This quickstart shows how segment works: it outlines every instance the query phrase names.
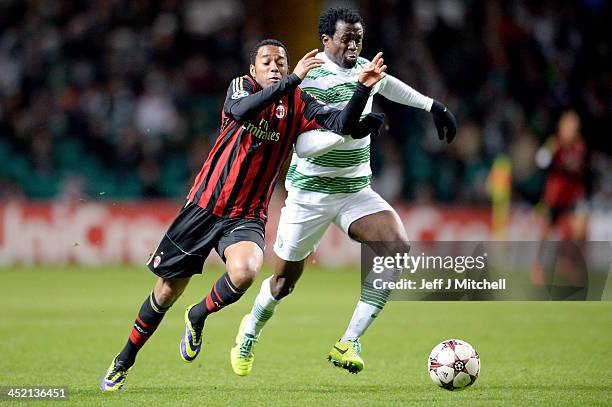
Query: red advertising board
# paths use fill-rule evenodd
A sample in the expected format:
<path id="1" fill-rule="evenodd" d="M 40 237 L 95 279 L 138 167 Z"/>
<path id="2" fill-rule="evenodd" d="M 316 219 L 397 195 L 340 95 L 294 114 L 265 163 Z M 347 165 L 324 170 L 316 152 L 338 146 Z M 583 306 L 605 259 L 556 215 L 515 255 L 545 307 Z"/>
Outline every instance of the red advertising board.
<path id="1" fill-rule="evenodd" d="M 179 202 L 144 202 L 80 202 L 76 204 L 19 202 L 0 203 L 0 265 L 27 264 L 63 264 L 72 263 L 91 265 L 124 263 L 143 264 L 157 244 L 168 226 L 181 207 Z M 490 211 L 486 209 L 401 205 L 396 207 L 404 223 L 411 241 L 435 240 L 490 240 Z M 359 259 L 359 245 L 346 237 L 339 229 L 332 225 L 311 260 L 332 266 L 357 263 Z M 507 236 L 511 240 L 538 240 L 540 221 L 529 211 L 514 211 Z M 276 199 L 272 202 L 267 229 L 267 241 L 266 258 L 270 261 L 282 199 Z M 214 254 L 214 261 L 220 261 Z"/>

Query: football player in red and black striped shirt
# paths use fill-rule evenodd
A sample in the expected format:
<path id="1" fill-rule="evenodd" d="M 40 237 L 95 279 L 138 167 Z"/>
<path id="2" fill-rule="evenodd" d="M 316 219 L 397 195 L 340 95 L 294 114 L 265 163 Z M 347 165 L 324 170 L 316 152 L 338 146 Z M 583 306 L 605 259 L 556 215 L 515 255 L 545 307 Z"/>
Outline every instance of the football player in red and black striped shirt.
<path id="1" fill-rule="evenodd" d="M 264 40 L 255 46 L 251 55 L 250 74 L 232 80 L 223 108 L 221 131 L 189 193 L 187 202 L 164 236 L 148 263 L 149 268 L 159 277 L 153 291 L 142 304 L 126 345 L 113 361 L 101 383 L 103 392 L 121 389 L 138 351 L 157 328 L 165 313 L 185 289 L 192 275 L 201 273 L 205 259 L 214 247 L 226 264 L 227 272 L 222 275 L 202 301 L 191 306 L 185 312 L 186 327 L 180 350 L 182 360 L 192 362 L 201 350 L 201 333 L 207 316 L 238 300 L 251 284 L 262 266 L 268 203 L 282 165 L 290 153 L 297 136 L 306 131 L 322 128 L 343 134 L 368 134 L 382 125 L 382 117 L 373 113 L 359 123 L 360 116 L 367 102 L 371 87 L 384 77 L 386 68 L 380 52 L 359 76 L 359 83 L 351 100 L 344 110 L 340 111 L 320 103 L 297 87 L 309 70 L 322 65 L 323 61 L 315 57 L 317 49 L 307 53 L 297 64 L 292 74 L 288 75 L 288 54 L 283 44 L 275 40 Z"/>

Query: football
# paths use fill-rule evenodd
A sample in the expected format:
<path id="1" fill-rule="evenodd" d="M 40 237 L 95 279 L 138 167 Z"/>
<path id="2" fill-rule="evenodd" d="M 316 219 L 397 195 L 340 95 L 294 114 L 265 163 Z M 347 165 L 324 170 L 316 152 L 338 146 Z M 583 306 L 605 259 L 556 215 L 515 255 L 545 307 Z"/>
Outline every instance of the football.
<path id="1" fill-rule="evenodd" d="M 448 339 L 434 347 L 430 354 L 428 361 L 428 368 L 429 374 L 433 382 L 438 386 L 451 391 L 464 389 L 472 385 L 476 380 L 480 371 L 480 361 L 479 356 L 475 349 L 468 343 L 462 340 L 456 339 Z"/>

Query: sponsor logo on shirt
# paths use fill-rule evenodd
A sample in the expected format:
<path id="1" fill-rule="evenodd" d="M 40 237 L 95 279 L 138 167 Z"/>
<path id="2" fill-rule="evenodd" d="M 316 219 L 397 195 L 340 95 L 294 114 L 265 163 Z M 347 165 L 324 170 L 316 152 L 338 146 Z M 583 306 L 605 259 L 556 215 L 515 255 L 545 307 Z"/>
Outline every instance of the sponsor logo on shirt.
<path id="1" fill-rule="evenodd" d="M 280 132 L 268 131 L 268 122 L 264 119 L 262 119 L 259 124 L 260 125 L 255 125 L 251 122 L 247 122 L 242 126 L 244 130 L 248 131 L 250 133 L 255 137 L 263 140 L 272 141 L 278 141 L 280 138 Z"/>

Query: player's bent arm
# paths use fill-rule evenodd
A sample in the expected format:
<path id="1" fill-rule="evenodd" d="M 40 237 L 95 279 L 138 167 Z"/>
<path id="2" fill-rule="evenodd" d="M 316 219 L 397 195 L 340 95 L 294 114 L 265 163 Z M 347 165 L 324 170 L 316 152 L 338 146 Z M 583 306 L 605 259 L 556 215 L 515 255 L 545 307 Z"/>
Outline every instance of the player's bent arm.
<path id="1" fill-rule="evenodd" d="M 345 142 L 345 137 L 339 134 L 323 129 L 315 129 L 303 133 L 299 135 L 295 143 L 295 149 L 296 155 L 300 158 L 304 158 L 315 157 L 327 153 Z"/>
<path id="2" fill-rule="evenodd" d="M 291 74 L 276 84 L 261 90 L 254 92 L 253 86 L 249 80 L 244 77 L 234 79 L 228 90 L 226 100 L 224 106 L 224 112 L 237 121 L 241 121 L 249 117 L 256 115 L 265 109 L 269 105 L 274 102 L 283 95 L 297 88 L 302 80 L 295 74 Z"/>
<path id="3" fill-rule="evenodd" d="M 433 103 L 433 99 L 422 94 L 403 82 L 397 78 L 387 74 L 386 79 L 381 85 L 379 90 L 379 94 L 391 101 L 405 105 L 425 110 L 429 112 L 431 109 Z"/>
<path id="4" fill-rule="evenodd" d="M 368 87 L 358 82 L 356 90 L 348 103 L 343 110 L 338 110 L 319 102 L 311 96 L 301 90 L 300 95 L 305 104 L 304 118 L 306 122 L 302 127 L 301 132 L 303 132 L 321 127 L 342 134 L 350 134 L 358 125 L 360 116 L 366 106 L 372 87 Z"/>
<path id="5" fill-rule="evenodd" d="M 384 114 L 380 113 L 368 113 L 364 119 L 360 121 L 351 134 L 351 136 L 345 136 L 322 129 L 308 131 L 299 135 L 295 144 L 295 151 L 298 157 L 302 158 L 315 157 L 326 153 L 346 142 L 347 138 L 358 139 L 363 138 L 369 135 L 377 135 L 380 128 L 384 121 Z"/>
<path id="6" fill-rule="evenodd" d="M 295 153 L 301 158 L 316 157 L 336 148 L 346 141 L 347 137 L 322 129 L 308 131 L 299 135 L 295 143 Z M 374 136 L 378 135 L 378 131 L 386 119 L 384 113 L 368 113 L 364 119 L 359 122 L 351 134 L 350 138 L 354 139 L 358 139 L 366 137 L 370 135 Z"/>
<path id="7" fill-rule="evenodd" d="M 365 108 L 371 89 L 360 83 L 346 107 L 341 111 L 319 102 L 306 92 L 299 90 L 299 95 L 304 104 L 304 116 L 301 121 L 299 133 L 295 143 L 295 151 L 299 158 L 313 157 L 321 155 L 344 143 L 345 137 L 338 133 L 348 134 L 357 126 L 361 112 Z"/>

